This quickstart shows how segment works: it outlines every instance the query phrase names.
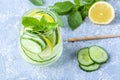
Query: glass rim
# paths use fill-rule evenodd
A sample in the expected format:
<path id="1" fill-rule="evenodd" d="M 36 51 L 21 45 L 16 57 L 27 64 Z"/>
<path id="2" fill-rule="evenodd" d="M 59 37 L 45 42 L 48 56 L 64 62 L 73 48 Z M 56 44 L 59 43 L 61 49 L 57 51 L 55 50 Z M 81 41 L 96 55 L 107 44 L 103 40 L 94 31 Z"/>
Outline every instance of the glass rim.
<path id="1" fill-rule="evenodd" d="M 39 10 L 36 12 L 44 12 L 46 14 L 50 15 L 55 21 L 56 23 L 57 21 L 57 17 L 54 12 L 55 11 L 53 11 L 48 8 L 40 7 L 42 8 L 36 8 L 30 9 L 23 14 L 22 17 L 26 16 L 30 13 L 36 11 L 34 10 Z"/>

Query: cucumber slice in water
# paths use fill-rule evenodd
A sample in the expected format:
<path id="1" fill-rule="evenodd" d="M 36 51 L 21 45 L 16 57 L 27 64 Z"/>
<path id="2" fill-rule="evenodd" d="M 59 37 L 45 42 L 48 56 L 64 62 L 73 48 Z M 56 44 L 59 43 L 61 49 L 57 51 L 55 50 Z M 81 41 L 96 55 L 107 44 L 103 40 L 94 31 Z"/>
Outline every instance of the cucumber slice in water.
<path id="1" fill-rule="evenodd" d="M 49 58 L 52 54 L 53 50 L 53 46 L 50 40 L 44 37 L 45 40 L 47 44 L 47 48 L 46 46 L 45 50 L 44 50 L 38 55 L 44 60 L 49 59 Z"/>
<path id="2" fill-rule="evenodd" d="M 56 32 L 56 44 L 59 44 L 61 39 L 60 32 L 60 31 L 57 27 Z"/>
<path id="3" fill-rule="evenodd" d="M 100 68 L 100 64 L 95 63 L 95 64 L 90 65 L 88 66 L 84 66 L 80 64 L 79 66 L 81 66 L 79 67 L 85 71 L 89 72 L 94 71 Z"/>
<path id="4" fill-rule="evenodd" d="M 39 56 L 38 54 L 35 54 L 28 51 L 24 48 L 22 47 L 23 52 L 24 50 L 25 55 L 29 57 L 31 60 L 36 61 L 41 61 L 42 63 L 42 60 Z"/>
<path id="5" fill-rule="evenodd" d="M 56 44 L 56 33 L 53 29 L 52 31 L 48 31 L 50 32 L 45 33 L 46 38 L 48 38 L 51 42 L 54 47 Z"/>
<path id="6" fill-rule="evenodd" d="M 62 48 L 60 48 L 56 51 L 58 52 L 54 51 L 56 52 L 54 56 L 52 56 L 48 59 L 44 60 L 40 59 L 42 58 L 37 55 L 37 53 L 34 57 L 34 54 L 26 50 L 22 47 L 21 48 L 21 44 L 20 43 L 20 48 L 22 52 L 21 54 L 27 62 L 29 62 L 33 64 L 39 64 L 46 65 L 47 64 L 48 65 L 52 63 L 52 62 L 57 60 L 58 58 L 58 56 L 59 58 L 61 54 L 58 53 L 61 52 L 62 52 Z M 61 43 L 61 45 L 62 45 L 62 44 Z"/>
<path id="7" fill-rule="evenodd" d="M 42 50 L 45 49 L 46 45 L 47 45 L 45 41 L 42 36 L 36 35 L 38 34 L 34 34 L 27 32 L 26 32 L 20 37 L 28 39 L 32 39 L 38 42 L 39 42 L 39 43 L 41 46 Z"/>
<path id="8" fill-rule="evenodd" d="M 21 39 L 21 44 L 23 47 L 31 52 L 36 53 L 41 53 L 42 49 L 41 51 L 41 46 L 39 44 L 34 41 L 30 39 Z"/>
<path id="9" fill-rule="evenodd" d="M 89 55 L 89 48 L 84 48 L 80 49 L 80 51 L 78 53 L 78 62 L 82 65 L 90 65 L 94 63 L 91 59 Z"/>
<path id="10" fill-rule="evenodd" d="M 21 36 L 21 41 L 20 39 L 21 42 L 20 43 L 22 47 L 31 53 L 33 53 L 33 57 L 35 53 L 35 57 L 36 56 L 36 52 L 32 50 L 34 49 L 32 45 L 31 44 L 27 45 L 25 44 L 27 43 L 23 43 L 22 40 L 23 39 L 27 40 L 31 40 L 36 43 L 42 48 L 41 51 L 42 52 L 37 53 L 39 57 L 41 57 L 42 60 L 46 60 L 51 58 L 52 53 L 53 49 L 53 45 L 49 39 L 42 35 L 41 37 L 40 35 L 27 32 L 26 32 L 22 35 Z M 25 47 L 29 47 L 28 46 L 32 48 L 32 49 L 27 48 Z M 27 42 L 27 41 L 26 40 L 26 42 Z M 36 45 L 36 47 L 37 47 L 37 46 Z M 52 55 L 52 57 L 53 57 L 53 56 Z"/>
<path id="11" fill-rule="evenodd" d="M 24 49 L 25 52 L 27 52 L 27 53 L 29 52 L 30 53 L 29 56 L 31 56 L 31 58 L 34 58 L 34 60 L 36 60 L 34 57 L 39 56 L 42 60 L 47 60 L 47 59 L 50 59 L 50 56 L 52 55 L 52 51 L 53 51 L 53 46 L 52 46 L 52 43 L 47 38 L 45 38 L 46 42 L 47 43 L 46 48 L 44 50 L 41 50 L 41 52 L 35 52 L 34 49 L 33 45 L 30 44 L 28 43 L 29 45 L 26 45 L 27 41 L 29 42 L 28 40 L 30 40 L 33 41 L 33 43 L 37 43 L 38 45 L 34 47 L 38 47 L 39 46 L 40 47 L 41 46 L 40 43 L 32 39 L 30 39 L 28 38 L 26 39 L 26 38 L 23 38 L 21 39 L 21 45 Z M 23 40 L 26 40 L 26 42 L 23 42 Z M 28 48 L 31 47 L 32 49 Z M 37 59 L 39 61 L 38 58 Z M 28 47 L 26 48 L 26 47 Z M 34 38 L 35 39 L 35 38 Z M 32 54 L 31 54 L 32 53 Z M 32 56 L 33 56 L 33 57 Z"/>
<path id="12" fill-rule="evenodd" d="M 103 63 L 107 61 L 108 59 L 108 55 L 106 51 L 102 48 L 98 46 L 91 46 L 89 49 L 89 53 L 92 60 L 97 63 Z"/>
<path id="13" fill-rule="evenodd" d="M 31 53 L 23 48 L 21 46 L 22 54 L 22 55 L 26 60 L 27 61 L 33 64 L 47 64 L 53 61 L 56 56 L 53 57 L 47 60 L 43 60 L 39 57 L 40 56 L 36 54 L 35 56 L 33 53 Z"/>

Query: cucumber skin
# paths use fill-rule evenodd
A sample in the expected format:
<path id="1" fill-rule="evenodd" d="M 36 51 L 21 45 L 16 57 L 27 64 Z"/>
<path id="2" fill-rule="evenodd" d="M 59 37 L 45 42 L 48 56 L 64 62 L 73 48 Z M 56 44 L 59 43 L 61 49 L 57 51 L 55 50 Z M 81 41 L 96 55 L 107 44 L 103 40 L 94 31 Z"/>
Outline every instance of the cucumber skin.
<path id="1" fill-rule="evenodd" d="M 80 50 L 88 48 L 88 52 L 89 51 L 89 47 L 84 47 L 86 48 L 82 48 L 77 52 L 78 54 L 77 55 L 77 59 L 80 65 L 86 66 L 90 66 L 90 65 L 94 64 L 94 63 L 95 62 L 91 59 L 91 56 L 90 58 L 93 62 L 93 63 L 92 63 L 88 65 L 81 64 L 78 59 L 78 57 Z"/>
<path id="2" fill-rule="evenodd" d="M 97 69 L 91 70 L 86 70 L 81 67 L 79 63 L 79 66 L 83 71 L 88 72 L 96 71 L 96 70 L 100 69 L 101 65 L 102 64 L 98 64 L 100 65 Z"/>
<path id="3" fill-rule="evenodd" d="M 96 63 L 98 64 L 102 64 L 106 63 L 109 59 L 110 56 L 109 56 L 107 51 L 102 47 L 97 45 L 92 45 L 94 46 L 90 46 L 89 49 L 89 54 L 90 52 L 90 48 L 95 46 L 100 48 L 104 50 L 107 54 L 108 56 L 106 61 L 102 62 L 97 62 L 91 58 L 90 53 L 89 55 L 91 59 L 92 60 Z"/>

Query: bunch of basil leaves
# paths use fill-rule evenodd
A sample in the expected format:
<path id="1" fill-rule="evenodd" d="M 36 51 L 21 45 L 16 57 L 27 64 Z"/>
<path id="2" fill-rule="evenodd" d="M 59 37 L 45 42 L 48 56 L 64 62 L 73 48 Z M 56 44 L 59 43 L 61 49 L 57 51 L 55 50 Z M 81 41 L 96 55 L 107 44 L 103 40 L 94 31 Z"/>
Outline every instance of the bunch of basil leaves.
<path id="1" fill-rule="evenodd" d="M 52 6 L 52 9 L 60 15 L 68 15 L 68 22 L 71 29 L 74 30 L 80 26 L 85 18 L 87 18 L 85 17 L 89 15 L 88 14 L 89 9 L 92 5 L 93 4 L 98 1 L 102 1 L 100 0 L 74 0 L 74 3 L 70 2 L 72 1 L 57 2 Z"/>

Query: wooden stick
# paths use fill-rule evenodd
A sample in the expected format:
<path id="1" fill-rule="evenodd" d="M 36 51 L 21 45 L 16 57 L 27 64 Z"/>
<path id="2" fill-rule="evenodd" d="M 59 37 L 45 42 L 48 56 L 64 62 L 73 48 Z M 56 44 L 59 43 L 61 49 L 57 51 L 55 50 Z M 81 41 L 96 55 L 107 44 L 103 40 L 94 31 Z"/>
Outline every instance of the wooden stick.
<path id="1" fill-rule="evenodd" d="M 68 38 L 67 41 L 70 42 L 80 41 L 89 40 L 94 40 L 101 39 L 114 38 L 120 37 L 120 34 L 110 34 L 112 35 L 107 35 L 97 36 L 93 36 L 80 38 Z"/>

